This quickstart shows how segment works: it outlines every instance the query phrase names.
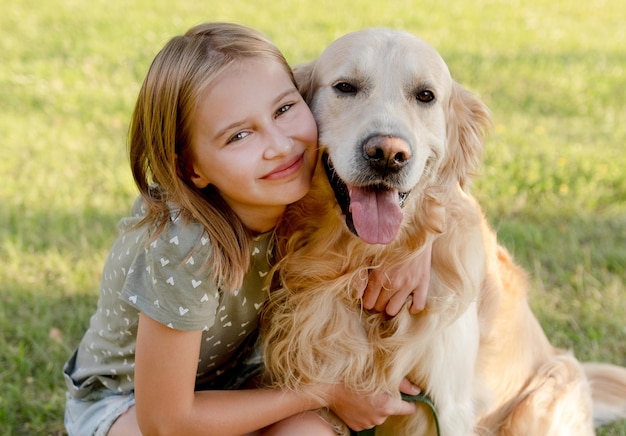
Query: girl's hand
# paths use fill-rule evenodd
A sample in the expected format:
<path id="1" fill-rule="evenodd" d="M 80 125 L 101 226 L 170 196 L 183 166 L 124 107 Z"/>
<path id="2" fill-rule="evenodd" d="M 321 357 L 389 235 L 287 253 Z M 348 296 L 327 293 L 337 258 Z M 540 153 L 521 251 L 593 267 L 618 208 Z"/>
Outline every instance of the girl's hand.
<path id="1" fill-rule="evenodd" d="M 425 307 L 430 281 L 430 275 L 432 251 L 432 242 L 426 246 L 422 255 L 416 258 L 399 265 L 388 268 L 384 266 L 371 271 L 366 283 L 364 282 L 358 296 L 363 298 L 363 306 L 367 309 L 373 309 L 380 312 L 384 311 L 391 316 L 396 316 L 411 294 L 412 300 L 410 307 L 410 313 L 417 314 Z"/>
<path id="2" fill-rule="evenodd" d="M 331 399 L 329 407 L 345 424 L 353 430 L 358 431 L 368 429 L 381 424 L 390 416 L 395 415 L 409 415 L 415 413 L 416 409 L 415 404 L 407 402 L 395 397 L 385 394 L 381 394 L 369 397 L 363 397 L 350 391 L 343 385 L 339 384 L 331 387 L 330 391 Z M 412 395 L 417 395 L 421 390 L 406 379 L 404 379 L 400 387 L 401 392 Z"/>

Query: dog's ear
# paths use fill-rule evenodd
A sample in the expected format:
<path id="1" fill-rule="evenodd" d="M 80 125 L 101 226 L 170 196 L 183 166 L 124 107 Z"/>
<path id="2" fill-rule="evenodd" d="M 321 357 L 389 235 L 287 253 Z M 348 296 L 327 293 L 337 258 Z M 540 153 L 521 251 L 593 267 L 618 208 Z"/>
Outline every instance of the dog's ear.
<path id="1" fill-rule="evenodd" d="M 310 62 L 296 66 L 293 70 L 294 77 L 296 81 L 297 86 L 300 93 L 308 105 L 312 96 L 312 82 L 313 70 L 315 65 L 315 61 L 310 61 Z"/>
<path id="2" fill-rule="evenodd" d="M 491 117 L 488 108 L 477 96 L 460 85 L 453 81 L 448 110 L 447 128 L 448 144 L 447 156 L 442 167 L 443 182 L 458 182 L 464 188 L 469 182 L 471 177 L 478 166 L 483 152 L 483 141 L 487 132 L 491 126 Z"/>

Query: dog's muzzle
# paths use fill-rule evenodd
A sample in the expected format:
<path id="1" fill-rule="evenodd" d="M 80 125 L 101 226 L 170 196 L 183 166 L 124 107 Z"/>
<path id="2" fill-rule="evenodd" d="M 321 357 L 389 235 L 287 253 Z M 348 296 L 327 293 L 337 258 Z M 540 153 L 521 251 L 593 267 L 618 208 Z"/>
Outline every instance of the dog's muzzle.
<path id="1" fill-rule="evenodd" d="M 327 152 L 322 154 L 322 161 L 327 178 L 333 190 L 337 201 L 345 218 L 346 225 L 351 232 L 369 244 L 388 244 L 394 240 L 401 225 L 403 217 L 402 208 L 410 192 L 402 192 L 380 183 L 367 186 L 352 186 L 345 183 L 336 172 Z"/>

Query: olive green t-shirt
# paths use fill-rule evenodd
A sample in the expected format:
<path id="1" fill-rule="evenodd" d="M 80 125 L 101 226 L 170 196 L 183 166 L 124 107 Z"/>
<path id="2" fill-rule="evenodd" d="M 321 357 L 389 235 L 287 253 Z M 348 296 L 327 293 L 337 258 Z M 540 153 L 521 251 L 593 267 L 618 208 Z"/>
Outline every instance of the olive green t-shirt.
<path id="1" fill-rule="evenodd" d="M 221 389 L 228 385 L 232 377 L 237 375 L 237 367 L 252 352 L 258 326 L 259 313 L 268 295 L 265 279 L 270 266 L 272 232 L 258 236 L 251 243 L 251 265 L 241 288 L 236 290 L 220 289 L 208 275 L 207 260 L 211 258 L 212 248 L 208 237 L 199 223 L 182 221 L 175 206 L 170 209 L 170 224 L 157 239 L 150 241 L 148 226 L 132 228 L 145 214 L 143 203 L 139 198 L 133 206 L 131 216 L 120 221 L 120 236 L 113 245 L 104 267 L 97 310 L 91 318 L 89 327 L 74 354 L 67 363 L 65 369 L 68 390 L 74 398 L 99 398 L 102 392 L 131 392 L 134 388 L 134 361 L 138 318 L 140 312 L 173 329 L 189 331 L 203 331 L 196 381 L 196 387 Z"/>

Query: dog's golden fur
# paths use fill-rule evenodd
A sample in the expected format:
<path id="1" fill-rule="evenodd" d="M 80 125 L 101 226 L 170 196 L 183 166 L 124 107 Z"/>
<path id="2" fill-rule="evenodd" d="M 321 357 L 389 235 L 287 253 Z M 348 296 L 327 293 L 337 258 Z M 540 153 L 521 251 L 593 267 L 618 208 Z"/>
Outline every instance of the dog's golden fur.
<path id="1" fill-rule="evenodd" d="M 446 65 L 433 48 L 408 33 L 371 28 L 338 39 L 317 60 L 295 70 L 298 83 L 319 124 L 321 156 L 327 156 L 335 168 L 333 175 L 351 186 L 369 183 L 411 194 L 404 202 L 402 223 L 390 243 L 367 243 L 348 229 L 321 160 L 315 173 L 312 191 L 302 201 L 288 208 L 283 224 L 291 237 L 278 247 L 284 257 L 278 265 L 279 288 L 272 293 L 263 328 L 266 365 L 274 384 L 293 390 L 325 383 L 344 382 L 360 396 L 381 392 L 395 394 L 404 376 L 428 392 L 437 407 L 443 435 L 482 434 L 593 434 L 593 420 L 612 419 L 626 416 L 626 369 L 600 364 L 584 367 L 571 354 L 552 347 L 528 306 L 526 276 L 496 239 L 481 210 L 469 192 L 470 177 L 480 160 L 484 134 L 491 121 L 485 104 L 450 78 Z M 356 284 L 374 267 L 403 264 L 422 255 L 425 244 L 433 242 L 430 289 L 426 309 L 416 316 L 403 309 L 395 318 L 362 309 L 355 295 Z M 379 431 L 391 435 L 433 434 L 434 426 L 430 411 L 421 405 L 414 416 L 389 418 Z M 397 159 L 391 175 L 366 175 L 368 162 L 363 163 L 363 143 L 375 136 L 377 146 L 391 148 Z"/>

